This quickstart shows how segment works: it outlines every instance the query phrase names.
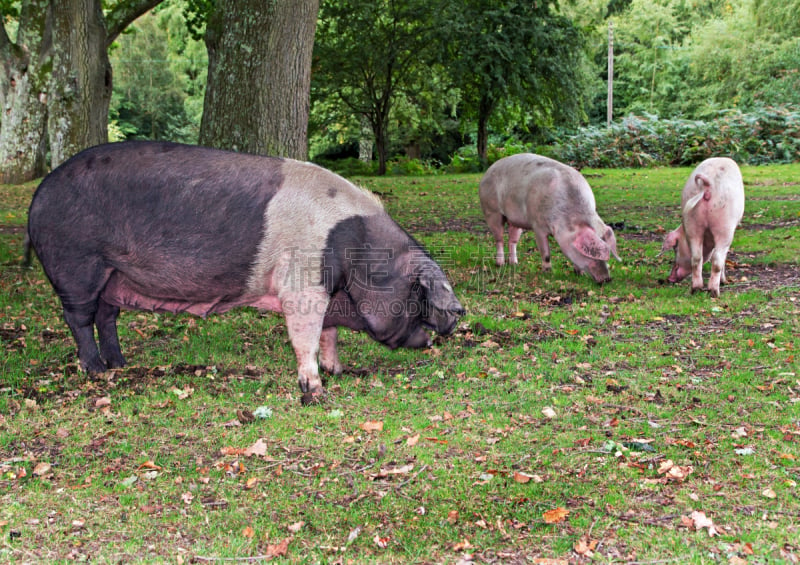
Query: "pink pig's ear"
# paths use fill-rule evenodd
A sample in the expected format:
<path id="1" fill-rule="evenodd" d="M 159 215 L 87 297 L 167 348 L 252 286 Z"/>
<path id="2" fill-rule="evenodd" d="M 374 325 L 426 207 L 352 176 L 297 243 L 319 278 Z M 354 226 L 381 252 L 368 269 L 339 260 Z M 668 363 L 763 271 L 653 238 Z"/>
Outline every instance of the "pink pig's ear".
<path id="1" fill-rule="evenodd" d="M 676 248 L 679 242 L 682 230 L 682 226 L 668 233 L 662 245 L 661 254 L 669 250 Z"/>
<path id="2" fill-rule="evenodd" d="M 585 226 L 578 231 L 573 242 L 573 246 L 582 254 L 592 259 L 606 261 L 610 258 L 610 251 L 609 247 L 596 233 L 592 228 Z"/>

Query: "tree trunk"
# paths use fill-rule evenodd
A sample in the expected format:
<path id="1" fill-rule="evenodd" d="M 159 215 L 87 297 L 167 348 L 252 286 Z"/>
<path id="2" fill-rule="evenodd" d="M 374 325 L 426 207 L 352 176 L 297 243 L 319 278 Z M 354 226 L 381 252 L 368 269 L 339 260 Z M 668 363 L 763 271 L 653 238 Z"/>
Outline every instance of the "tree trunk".
<path id="1" fill-rule="evenodd" d="M 111 93 L 111 73 L 106 50 L 116 36 L 138 17 L 164 0 L 119 0 L 104 18 L 100 0 L 21 0 L 16 42 L 11 42 L 4 25 L 0 27 L 0 182 L 21 183 L 41 176 L 47 171 L 45 156 L 50 142 L 51 165 L 55 167 L 73 154 L 87 147 L 107 140 L 108 105 Z"/>
<path id="2" fill-rule="evenodd" d="M 221 0 L 217 9 L 209 19 L 205 38 L 209 56 L 209 68 L 200 133 L 200 144 L 250 153 L 290 157 L 305 160 L 308 154 L 307 130 L 308 126 L 311 60 L 319 0 Z"/>
<path id="3" fill-rule="evenodd" d="M 0 183 L 22 183 L 42 175 L 45 171 L 46 131 L 47 115 L 46 110 L 48 75 L 40 69 L 49 62 L 48 42 L 44 40 L 48 27 L 47 8 L 25 2 L 21 10 L 16 44 L 12 44 L 2 24 L 0 28 L 0 113 Z"/>
<path id="4" fill-rule="evenodd" d="M 56 167 L 66 159 L 83 149 L 107 141 L 108 110 L 111 96 L 111 70 L 106 47 L 106 31 L 100 0 L 61 0 L 52 4 L 53 44 L 60 47 L 53 53 L 53 67 L 48 105 L 48 128 L 52 167 Z"/>
<path id="5" fill-rule="evenodd" d="M 482 168 L 486 169 L 488 165 L 488 123 L 494 105 L 491 99 L 487 96 L 483 96 L 479 104 L 478 127 L 476 144 L 477 146 L 477 152 Z"/>
<path id="6" fill-rule="evenodd" d="M 360 119 L 361 130 L 359 140 L 359 160 L 366 163 L 371 163 L 373 156 L 373 132 L 369 120 L 366 116 L 362 115 Z"/>

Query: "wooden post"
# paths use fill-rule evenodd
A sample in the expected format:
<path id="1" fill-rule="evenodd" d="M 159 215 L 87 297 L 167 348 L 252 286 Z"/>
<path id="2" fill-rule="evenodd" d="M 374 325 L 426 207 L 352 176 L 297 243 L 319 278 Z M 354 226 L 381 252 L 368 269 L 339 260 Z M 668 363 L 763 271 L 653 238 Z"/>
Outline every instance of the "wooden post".
<path id="1" fill-rule="evenodd" d="M 609 20 L 608 25 L 608 83 L 607 106 L 607 127 L 611 126 L 613 115 L 613 24 L 612 20 Z"/>

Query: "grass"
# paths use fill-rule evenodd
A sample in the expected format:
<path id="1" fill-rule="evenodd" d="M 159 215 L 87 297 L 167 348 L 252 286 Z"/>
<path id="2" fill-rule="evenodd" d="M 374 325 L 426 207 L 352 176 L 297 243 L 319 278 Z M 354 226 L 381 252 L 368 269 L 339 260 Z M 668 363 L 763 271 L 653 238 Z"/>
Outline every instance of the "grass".
<path id="1" fill-rule="evenodd" d="M 128 368 L 89 378 L 78 370 L 73 344 L 56 300 L 39 267 L 19 269 L 27 204 L 34 186 L 0 187 L 0 496 L 0 561 L 219 562 L 281 556 L 288 562 L 352 563 L 561 562 L 796 562 L 800 555 L 800 385 L 797 355 L 800 306 L 800 165 L 743 167 L 748 205 L 729 259 L 729 283 L 718 300 L 666 282 L 671 257 L 657 257 L 664 233 L 677 225 L 679 193 L 690 169 L 585 170 L 604 220 L 615 225 L 622 262 L 611 265 L 613 281 L 603 287 L 574 274 L 561 253 L 554 249 L 552 273 L 543 273 L 531 233 L 522 236 L 519 267 L 497 269 L 477 198 L 478 175 L 355 180 L 381 194 L 392 217 L 428 246 L 444 266 L 468 312 L 455 334 L 426 351 L 387 350 L 362 334 L 342 332 L 340 352 L 347 374 L 327 380 L 331 398 L 322 406 L 300 407 L 294 358 L 281 317 L 245 309 L 207 319 L 137 312 L 122 313 L 120 333 Z M 720 531 L 715 537 L 691 524 L 692 511 L 703 512 Z M 265 450 L 249 456 L 243 450 L 258 444 Z M 552 510 L 567 517 L 553 522 Z"/>

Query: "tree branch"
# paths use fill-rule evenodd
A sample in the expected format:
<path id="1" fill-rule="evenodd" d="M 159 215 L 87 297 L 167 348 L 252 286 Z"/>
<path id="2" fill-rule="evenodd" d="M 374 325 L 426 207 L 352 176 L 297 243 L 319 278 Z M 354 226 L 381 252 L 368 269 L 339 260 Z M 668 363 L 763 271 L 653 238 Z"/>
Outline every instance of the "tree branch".
<path id="1" fill-rule="evenodd" d="M 164 0 L 129 0 L 120 2 L 105 16 L 107 30 L 106 45 L 107 49 L 118 35 L 136 19 L 162 2 Z"/>

